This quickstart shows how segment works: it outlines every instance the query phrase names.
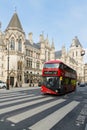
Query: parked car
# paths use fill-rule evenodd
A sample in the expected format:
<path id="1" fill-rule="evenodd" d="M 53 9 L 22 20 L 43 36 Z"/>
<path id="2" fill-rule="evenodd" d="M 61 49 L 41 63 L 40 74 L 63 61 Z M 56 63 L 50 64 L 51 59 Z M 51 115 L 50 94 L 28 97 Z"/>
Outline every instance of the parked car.
<path id="1" fill-rule="evenodd" d="M 0 81 L 0 90 L 2 88 L 6 88 L 6 83 L 2 81 Z"/>
<path id="2" fill-rule="evenodd" d="M 84 83 L 80 83 L 79 87 L 85 87 L 87 85 Z"/>

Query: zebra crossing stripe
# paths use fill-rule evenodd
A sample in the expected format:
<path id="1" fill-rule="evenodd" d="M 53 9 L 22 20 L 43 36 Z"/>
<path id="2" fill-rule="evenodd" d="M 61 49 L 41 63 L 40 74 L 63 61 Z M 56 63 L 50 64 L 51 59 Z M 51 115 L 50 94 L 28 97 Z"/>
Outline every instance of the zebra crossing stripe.
<path id="1" fill-rule="evenodd" d="M 26 95 L 26 93 L 15 93 L 9 94 L 11 93 L 7 94 L 3 94 L 5 95 L 1 94 L 0 93 L 1 97 L 0 95 L 0 100 L 3 98 L 8 98 L 16 96 Z"/>
<path id="2" fill-rule="evenodd" d="M 6 119 L 14 123 L 19 123 L 19 122 L 24 120 L 36 114 L 38 114 L 38 113 L 43 111 L 43 107 L 44 109 L 45 110 L 53 106 L 63 102 L 66 100 L 64 99 L 60 99 L 52 102 L 51 100 L 51 102 L 40 106 L 31 110 L 29 110 L 27 111 L 16 115 L 8 118 Z"/>
<path id="3" fill-rule="evenodd" d="M 9 98 L 12 99 L 12 101 L 8 101 L 8 99 L 5 99 L 4 101 L 6 101 L 6 102 L 2 102 L 2 103 L 0 103 L 0 106 L 7 105 L 12 103 L 16 103 L 21 101 L 27 101 L 31 99 L 35 99 L 36 97 L 30 97 L 30 96 L 33 96 L 33 94 L 32 95 L 28 95 L 28 96 L 20 96 L 21 97 Z M 23 99 L 17 99 L 17 98 L 23 98 Z M 26 97 L 25 99 L 24 97 Z M 3 101 L 3 99 L 1 101 Z M 41 96 L 40 96 L 41 97 Z M 7 101 L 8 101 L 8 102 Z"/>
<path id="4" fill-rule="evenodd" d="M 13 96 L 5 97 L 5 99 L 0 99 L 0 101 L 7 101 L 11 99 L 14 99 L 26 97 L 34 96 L 34 94 L 30 94 L 32 95 L 19 95 L 15 97 Z"/>
<path id="5" fill-rule="evenodd" d="M 18 105 L 10 106 L 10 107 L 7 107 L 5 108 L 4 109 L 2 108 L 0 109 L 0 114 L 7 113 L 7 112 L 11 112 L 12 111 L 20 109 L 21 108 L 27 107 L 27 106 L 34 105 L 35 103 L 39 103 L 43 101 L 47 101 L 47 100 L 53 99 L 52 97 L 44 98 L 44 97 L 42 99 L 38 99 L 38 97 L 42 97 L 42 96 L 32 97 L 31 99 L 38 99 L 38 100 L 36 100 L 32 102 L 32 101 L 28 101 L 27 103 L 22 103 Z M 20 101 L 22 100 L 20 99 Z M 29 98 L 30 99 L 30 98 Z"/>
<path id="6" fill-rule="evenodd" d="M 36 123 L 27 129 L 31 130 L 29 129 L 34 130 L 49 130 L 57 123 L 62 119 L 71 111 L 80 103 L 76 101 L 73 101 L 71 102 L 67 105 L 66 105 L 58 110 L 51 114 L 45 118 Z"/>

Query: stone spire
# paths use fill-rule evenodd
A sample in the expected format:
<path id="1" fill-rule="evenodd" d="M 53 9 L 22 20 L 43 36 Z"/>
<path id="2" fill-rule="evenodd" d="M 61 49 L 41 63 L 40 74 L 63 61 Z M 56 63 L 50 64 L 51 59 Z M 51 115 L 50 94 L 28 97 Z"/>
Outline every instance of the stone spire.
<path id="1" fill-rule="evenodd" d="M 16 30 L 20 31 L 24 33 L 24 32 L 19 19 L 17 13 L 15 12 L 12 17 L 5 31 L 12 30 Z"/>
<path id="2" fill-rule="evenodd" d="M 78 46 L 82 47 L 81 43 L 79 41 L 78 37 L 76 35 L 75 37 L 72 41 L 72 43 L 70 47 L 80 47 Z"/>
<path id="3" fill-rule="evenodd" d="M 54 45 L 54 40 L 52 38 L 52 41 L 51 48 L 55 48 Z"/>

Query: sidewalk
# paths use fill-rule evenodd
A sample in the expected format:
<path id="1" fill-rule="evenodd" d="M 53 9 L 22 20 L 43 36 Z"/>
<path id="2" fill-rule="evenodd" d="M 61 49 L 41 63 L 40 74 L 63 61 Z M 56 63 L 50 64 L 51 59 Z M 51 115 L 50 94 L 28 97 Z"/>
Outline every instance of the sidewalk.
<path id="1" fill-rule="evenodd" d="M 10 85 L 9 90 L 5 89 L 0 89 L 0 93 L 5 92 L 18 91 L 23 90 L 27 90 L 30 89 L 28 90 L 33 89 L 40 89 L 40 87 L 36 86 L 33 87 L 32 85 L 30 88 L 29 84 L 23 84 L 22 87 L 11 87 Z"/>
<path id="2" fill-rule="evenodd" d="M 26 83 L 22 84 L 22 87 L 35 87 L 39 86 L 38 85 L 38 83 L 34 83 L 34 85 L 32 82 L 31 86 L 30 85 L 30 83 Z"/>

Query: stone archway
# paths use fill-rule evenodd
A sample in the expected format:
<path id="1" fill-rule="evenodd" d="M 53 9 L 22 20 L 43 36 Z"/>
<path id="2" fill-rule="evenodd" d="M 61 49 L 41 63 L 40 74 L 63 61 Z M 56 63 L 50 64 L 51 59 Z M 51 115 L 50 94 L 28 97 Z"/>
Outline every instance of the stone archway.
<path id="1" fill-rule="evenodd" d="M 10 70 L 12 71 L 9 73 L 10 80 L 10 84 L 12 88 L 15 84 L 15 74 L 14 70 Z"/>

